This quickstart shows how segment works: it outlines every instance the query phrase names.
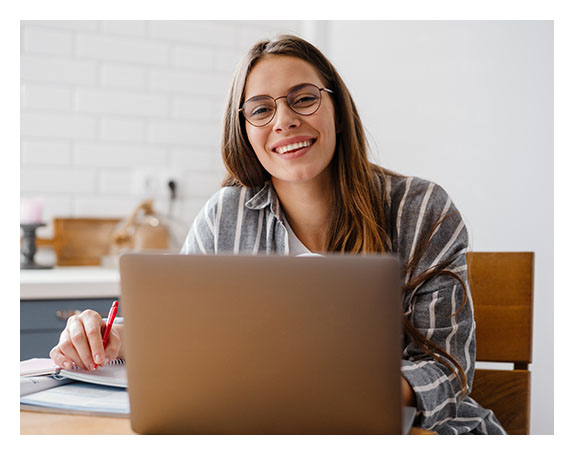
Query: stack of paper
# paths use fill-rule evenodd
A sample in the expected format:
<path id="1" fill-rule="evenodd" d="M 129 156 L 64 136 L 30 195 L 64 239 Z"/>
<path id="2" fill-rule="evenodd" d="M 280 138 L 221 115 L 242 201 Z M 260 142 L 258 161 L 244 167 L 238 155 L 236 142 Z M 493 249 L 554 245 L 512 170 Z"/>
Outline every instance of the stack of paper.
<path id="1" fill-rule="evenodd" d="M 21 396 L 20 401 L 21 409 L 48 412 L 61 412 L 65 413 L 129 417 L 129 401 L 127 387 L 126 369 L 123 361 L 117 361 L 112 365 L 99 368 L 94 371 L 88 371 L 77 368 L 72 370 L 61 370 L 49 359 L 32 359 L 21 362 Z"/>

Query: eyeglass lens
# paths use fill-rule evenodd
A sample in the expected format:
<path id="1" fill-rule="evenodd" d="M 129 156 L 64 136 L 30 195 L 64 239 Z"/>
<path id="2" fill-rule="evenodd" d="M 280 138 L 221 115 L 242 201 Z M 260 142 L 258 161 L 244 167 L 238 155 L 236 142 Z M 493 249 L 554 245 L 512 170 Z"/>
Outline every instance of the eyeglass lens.
<path id="1" fill-rule="evenodd" d="M 317 111 L 320 105 L 321 99 L 321 92 L 319 88 L 311 84 L 306 84 L 295 88 L 287 94 L 286 99 L 287 105 L 295 112 L 302 115 L 310 115 Z M 252 124 L 256 126 L 264 125 L 272 119 L 275 113 L 276 107 L 276 100 L 269 96 L 263 95 L 251 98 L 244 103 L 243 108 L 243 112 L 247 120 Z"/>

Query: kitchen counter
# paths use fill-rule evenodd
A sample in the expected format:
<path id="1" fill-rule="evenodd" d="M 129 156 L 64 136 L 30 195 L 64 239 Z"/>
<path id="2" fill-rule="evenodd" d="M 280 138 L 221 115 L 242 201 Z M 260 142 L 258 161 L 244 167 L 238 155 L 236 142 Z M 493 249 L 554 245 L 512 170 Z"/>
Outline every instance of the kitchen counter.
<path id="1" fill-rule="evenodd" d="M 47 299 L 90 298 L 110 297 L 117 298 L 120 293 L 120 275 L 118 269 L 87 266 L 76 267 L 57 267 L 46 270 L 20 270 L 20 300 Z"/>

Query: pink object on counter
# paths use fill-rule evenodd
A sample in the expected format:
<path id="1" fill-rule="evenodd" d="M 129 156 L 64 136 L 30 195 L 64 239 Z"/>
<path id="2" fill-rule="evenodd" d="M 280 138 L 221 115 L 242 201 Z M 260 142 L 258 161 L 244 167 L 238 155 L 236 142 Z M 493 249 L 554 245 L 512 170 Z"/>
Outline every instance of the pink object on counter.
<path id="1" fill-rule="evenodd" d="M 38 197 L 28 197 L 26 198 L 21 198 L 20 207 L 20 223 L 25 224 L 37 224 L 43 222 L 42 216 L 43 206 L 43 199 Z"/>

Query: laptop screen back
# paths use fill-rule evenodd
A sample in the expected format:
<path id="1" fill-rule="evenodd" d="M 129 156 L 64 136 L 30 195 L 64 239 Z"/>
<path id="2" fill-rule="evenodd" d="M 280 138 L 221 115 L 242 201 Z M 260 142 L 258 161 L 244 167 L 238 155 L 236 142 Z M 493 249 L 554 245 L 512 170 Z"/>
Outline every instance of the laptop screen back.
<path id="1" fill-rule="evenodd" d="M 149 254 L 127 254 L 120 258 L 121 298 L 125 320 L 126 352 L 132 428 L 138 433 L 199 434 L 370 434 L 401 433 L 400 365 L 402 334 L 398 261 L 390 256 L 361 256 L 291 257 L 269 256 L 204 256 Z"/>

